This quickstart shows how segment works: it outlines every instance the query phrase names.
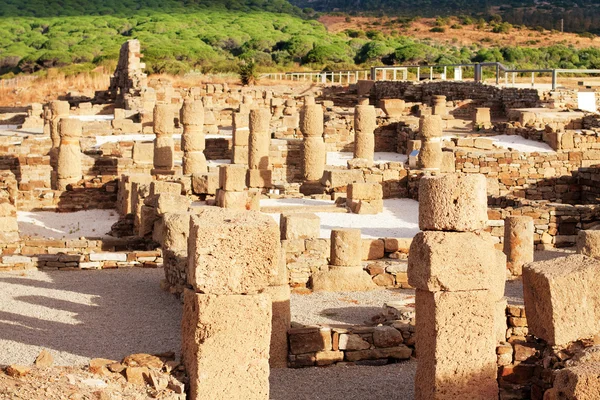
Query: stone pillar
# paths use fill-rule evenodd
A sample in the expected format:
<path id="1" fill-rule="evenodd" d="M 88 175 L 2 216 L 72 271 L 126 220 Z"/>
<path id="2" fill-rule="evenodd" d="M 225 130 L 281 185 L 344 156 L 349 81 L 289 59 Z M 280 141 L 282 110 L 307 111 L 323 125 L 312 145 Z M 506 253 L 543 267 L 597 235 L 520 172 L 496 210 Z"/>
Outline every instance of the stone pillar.
<path id="1" fill-rule="evenodd" d="M 380 183 L 374 182 L 376 183 L 355 183 L 347 185 L 347 206 L 354 214 L 377 214 L 383 212 L 383 189 Z"/>
<path id="2" fill-rule="evenodd" d="M 249 147 L 249 113 L 233 112 L 233 121 L 232 125 L 233 129 L 233 137 L 232 160 L 232 164 L 241 164 L 248 165 Z"/>
<path id="3" fill-rule="evenodd" d="M 191 215 L 187 213 L 172 213 L 170 212 L 163 215 L 163 241 L 161 246 L 163 255 L 163 263 L 165 274 L 165 279 L 171 293 L 183 293 L 187 281 L 186 275 L 187 271 L 187 255 L 188 239 L 190 227 L 190 219 Z"/>
<path id="4" fill-rule="evenodd" d="M 446 116 L 447 114 L 446 101 L 446 96 L 442 95 L 434 95 L 433 98 L 432 115 Z"/>
<path id="5" fill-rule="evenodd" d="M 314 98 L 307 96 L 301 115 L 300 127 L 304 138 L 304 147 L 303 178 L 307 181 L 320 181 L 323 176 L 326 160 L 325 145 L 323 139 L 324 126 L 323 123 L 323 110 L 321 105 L 314 104 Z"/>
<path id="6" fill-rule="evenodd" d="M 441 146 L 442 126 L 442 121 L 440 115 L 432 115 L 428 116 L 422 116 L 420 119 L 420 134 L 422 142 L 419 154 L 418 165 L 420 169 L 429 170 L 439 170 L 442 164 L 443 155 Z"/>
<path id="7" fill-rule="evenodd" d="M 183 126 L 183 132 L 181 140 L 181 147 L 184 153 L 182 166 L 184 175 L 200 174 L 208 172 L 206 158 L 204 154 L 205 144 L 205 137 L 203 131 L 204 109 L 201 101 L 197 101 L 189 98 L 185 98 L 181 112 L 181 122 Z"/>
<path id="8" fill-rule="evenodd" d="M 193 289 L 184 291 L 184 313 L 182 321 L 182 357 L 190 382 L 189 399 L 238 399 L 267 400 L 269 396 L 269 356 L 272 333 L 272 311 L 274 304 L 270 295 L 263 293 L 272 281 L 272 276 L 277 273 L 280 253 L 279 230 L 273 219 L 257 212 L 239 212 L 208 207 L 191 217 L 188 247 L 188 283 Z"/>
<path id="9" fill-rule="evenodd" d="M 62 118 L 59 123 L 58 128 L 60 139 L 60 145 L 58 150 L 57 169 L 57 189 L 63 191 L 67 189 L 67 185 L 71 184 L 75 184 L 80 181 L 83 177 L 81 161 L 81 150 L 79 141 L 82 134 L 82 122 L 76 119 Z"/>
<path id="10" fill-rule="evenodd" d="M 18 186 L 17 181 L 14 175 L 11 171 L 5 170 L 7 171 L 0 171 L 0 243 L 5 244 L 11 244 L 17 247 L 19 239 L 19 229 L 17 219 L 17 204 Z"/>
<path id="11" fill-rule="evenodd" d="M 370 276 L 362 267 L 362 241 L 360 229 L 332 229 L 331 234 L 330 261 L 329 271 L 319 272 L 312 275 L 312 285 L 313 291 L 363 291 L 377 289 L 376 285 L 372 280 Z"/>
<path id="12" fill-rule="evenodd" d="M 249 147 L 248 162 L 249 166 L 248 177 L 248 186 L 252 188 L 267 188 L 271 186 L 271 172 L 269 158 L 270 143 L 271 139 L 270 130 L 270 123 L 271 115 L 269 109 L 255 109 L 250 111 L 249 124 Z"/>
<path id="13" fill-rule="evenodd" d="M 492 123 L 492 119 L 490 115 L 490 109 L 486 107 L 475 108 L 475 113 L 473 116 L 473 128 L 478 129 L 482 128 L 485 129 L 491 127 Z"/>
<path id="14" fill-rule="evenodd" d="M 374 160 L 374 152 L 375 146 L 374 131 L 377 127 L 376 116 L 376 111 L 374 107 L 369 105 L 359 105 L 355 107 L 355 116 L 354 121 L 355 139 L 354 158 L 366 159 L 371 166 Z"/>
<path id="15" fill-rule="evenodd" d="M 153 118 L 154 116 L 153 129 L 156 136 L 154 143 L 154 170 L 153 174 L 170 173 L 173 171 L 174 159 L 174 143 L 173 139 L 174 125 L 173 110 L 171 105 L 165 104 L 157 104 L 154 108 Z"/>
<path id="16" fill-rule="evenodd" d="M 56 148 L 60 146 L 59 122 L 62 118 L 66 118 L 69 116 L 70 108 L 70 104 L 66 101 L 55 100 L 55 101 L 50 102 L 49 108 L 50 114 L 50 121 L 49 125 L 50 129 L 50 135 L 52 142 L 52 147 Z"/>
<path id="17" fill-rule="evenodd" d="M 415 236 L 410 247 L 408 262 L 408 283 L 416 289 L 417 336 L 416 347 L 418 359 L 415 383 L 415 399 L 420 400 L 472 399 L 477 400 L 497 399 L 498 395 L 496 346 L 499 323 L 496 319 L 496 304 L 501 301 L 504 292 L 505 270 L 503 254 L 495 249 L 491 234 L 482 231 L 487 219 L 486 181 L 484 175 L 467 175 L 449 174 L 438 176 L 421 178 L 419 192 L 419 226 L 422 231 Z M 456 332 L 461 332 L 459 339 Z"/>
<path id="18" fill-rule="evenodd" d="M 248 193 L 246 190 L 246 170 L 245 166 L 239 165 L 226 165 L 219 165 L 219 189 L 217 195 L 217 205 L 220 207 L 241 210 L 246 210 L 248 203 Z"/>
<path id="19" fill-rule="evenodd" d="M 534 225 L 533 218 L 528 216 L 510 216 L 505 218 L 504 233 L 504 252 L 507 257 L 507 267 L 514 276 L 522 276 L 522 269 L 524 265 L 534 261 Z"/>

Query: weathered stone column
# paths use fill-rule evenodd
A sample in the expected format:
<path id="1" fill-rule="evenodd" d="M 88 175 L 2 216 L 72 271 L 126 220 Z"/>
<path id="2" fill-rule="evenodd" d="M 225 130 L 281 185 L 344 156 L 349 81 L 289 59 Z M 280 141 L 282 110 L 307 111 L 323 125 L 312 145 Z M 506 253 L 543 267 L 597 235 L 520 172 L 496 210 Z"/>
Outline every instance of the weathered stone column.
<path id="1" fill-rule="evenodd" d="M 219 189 L 217 195 L 217 203 L 218 207 L 241 210 L 246 210 L 248 203 L 248 193 L 246 190 L 246 170 L 245 166 L 231 164 L 219 165 Z"/>
<path id="2" fill-rule="evenodd" d="M 233 129 L 233 137 L 232 160 L 232 164 L 248 164 L 249 148 L 249 113 L 234 112 L 232 125 Z"/>
<path id="3" fill-rule="evenodd" d="M 354 121 L 355 139 L 354 158 L 366 159 L 370 165 L 374 160 L 374 152 L 375 146 L 374 131 L 377 127 L 376 116 L 376 109 L 372 106 L 363 104 L 355 107 L 355 116 Z"/>
<path id="4" fill-rule="evenodd" d="M 205 137 L 203 131 L 204 109 L 201 101 L 197 101 L 189 98 L 185 98 L 181 112 L 181 120 L 183 127 L 183 132 L 181 140 L 181 146 L 184 153 L 182 165 L 184 175 L 200 174 L 208 172 L 206 158 L 204 154 L 205 145 Z"/>
<path id="5" fill-rule="evenodd" d="M 323 139 L 324 126 L 323 123 L 323 109 L 321 105 L 314 104 L 314 97 L 307 97 L 301 113 L 300 128 L 304 138 L 304 149 L 303 178 L 307 181 L 320 181 L 323 176 L 326 160 L 325 145 Z"/>
<path id="6" fill-rule="evenodd" d="M 329 271 L 319 272 L 312 275 L 312 287 L 314 291 L 363 291 L 377 289 L 376 285 L 372 280 L 370 276 L 362 267 L 362 241 L 360 229 L 332 229 L 331 234 L 330 262 Z"/>
<path id="7" fill-rule="evenodd" d="M 433 96 L 433 100 L 432 115 L 446 116 L 447 114 L 446 101 L 446 96 L 442 95 L 437 95 Z"/>
<path id="8" fill-rule="evenodd" d="M 82 179 L 83 175 L 81 161 L 81 149 L 79 140 L 82 134 L 82 122 L 76 119 L 62 118 L 59 123 L 58 128 L 60 139 L 60 145 L 58 150 L 57 171 L 57 190 L 67 190 L 67 185 L 76 183 Z"/>
<path id="9" fill-rule="evenodd" d="M 187 273 L 188 241 L 190 226 L 190 219 L 191 215 L 187 213 L 172 213 L 170 212 L 163 215 L 163 241 L 161 246 L 163 254 L 163 263 L 165 274 L 165 279 L 169 287 L 170 293 L 182 293 L 187 282 L 186 273 Z"/>
<path id="10" fill-rule="evenodd" d="M 239 398 L 255 400 L 267 400 L 269 396 L 269 355 L 272 330 L 272 314 L 273 302 L 268 294 L 262 293 L 270 284 L 273 275 L 277 273 L 280 252 L 279 231 L 276 223 L 269 217 L 256 212 L 239 212 L 208 207 L 191 218 L 188 251 L 188 263 L 187 280 L 193 289 L 184 291 L 184 313 L 182 321 L 182 357 L 190 382 L 189 398 L 193 400 L 202 399 L 225 400 Z"/>
<path id="11" fill-rule="evenodd" d="M 271 138 L 270 131 L 270 125 L 271 115 L 269 109 L 254 109 L 250 111 L 249 128 L 249 149 L 248 162 L 249 166 L 248 177 L 248 186 L 252 188 L 267 188 L 271 186 L 272 172 L 270 168 L 269 154 Z"/>
<path id="12" fill-rule="evenodd" d="M 50 119 L 49 123 L 50 131 L 50 135 L 52 142 L 52 147 L 56 148 L 60 145 L 59 122 L 62 118 L 66 118 L 69 116 L 70 108 L 70 104 L 66 101 L 55 100 L 55 101 L 50 102 L 49 108 L 50 114 Z"/>
<path id="13" fill-rule="evenodd" d="M 421 178 L 419 190 L 419 225 L 422 232 L 416 235 L 410 247 L 408 262 L 408 274 L 409 284 L 416 288 L 417 339 L 416 348 L 418 358 L 415 385 L 415 400 L 439 400 L 462 399 L 485 400 L 498 398 L 496 343 L 501 326 L 496 319 L 497 303 L 501 301 L 504 292 L 505 270 L 503 253 L 495 250 L 491 235 L 481 230 L 486 226 L 487 214 L 486 181 L 484 175 L 470 175 L 449 174 L 438 176 Z"/>
<path id="14" fill-rule="evenodd" d="M 16 202 L 18 193 L 18 186 L 17 181 L 14 175 L 11 171 L 8 170 L 4 171 L 0 171 L 0 243 L 5 244 L 11 243 L 16 246 L 19 239 L 19 229 L 17 219 L 17 206 Z"/>
<path id="15" fill-rule="evenodd" d="M 165 104 L 159 104 L 154 107 L 154 115 L 153 129 L 156 136 L 154 143 L 154 173 L 169 173 L 173 171 L 174 159 L 174 144 L 173 137 L 174 127 L 173 110 L 171 105 Z"/>
<path id="16" fill-rule="evenodd" d="M 524 265 L 534 261 L 534 225 L 533 218 L 528 216 L 510 216 L 505 218 L 504 233 L 504 252 L 507 257 L 507 267 L 514 276 L 522 276 L 522 269 Z"/>
<path id="17" fill-rule="evenodd" d="M 431 115 L 429 116 L 422 116 L 420 119 L 420 135 L 422 139 L 421 148 L 419 152 L 418 165 L 420 169 L 431 170 L 439 170 L 442 164 L 443 156 L 441 144 L 442 128 L 442 121 L 440 115 Z"/>

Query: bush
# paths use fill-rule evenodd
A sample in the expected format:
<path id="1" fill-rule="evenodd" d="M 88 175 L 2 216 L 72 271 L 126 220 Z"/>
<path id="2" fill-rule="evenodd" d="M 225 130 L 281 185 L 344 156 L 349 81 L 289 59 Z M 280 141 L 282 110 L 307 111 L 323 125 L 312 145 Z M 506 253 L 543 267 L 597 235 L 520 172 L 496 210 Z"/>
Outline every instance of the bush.
<path id="1" fill-rule="evenodd" d="M 430 31 L 430 32 L 439 33 L 444 33 L 446 31 L 445 28 L 436 26 L 436 27 L 431 28 Z"/>
<path id="2" fill-rule="evenodd" d="M 246 86 L 250 85 L 254 85 L 258 79 L 258 73 L 256 69 L 256 66 L 253 60 L 249 60 L 251 61 L 242 62 L 239 67 L 239 74 L 242 85 Z"/>

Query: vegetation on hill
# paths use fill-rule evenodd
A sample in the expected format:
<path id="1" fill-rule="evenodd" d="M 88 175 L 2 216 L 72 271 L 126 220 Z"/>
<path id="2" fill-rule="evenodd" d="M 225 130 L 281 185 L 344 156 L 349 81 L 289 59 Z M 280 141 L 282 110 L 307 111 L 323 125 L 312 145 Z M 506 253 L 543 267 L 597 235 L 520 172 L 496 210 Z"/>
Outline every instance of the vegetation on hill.
<path id="1" fill-rule="evenodd" d="M 89 0 L 5 0 L 0 6 L 0 76 L 7 77 L 17 73 L 43 73 L 49 68 L 61 68 L 66 74 L 92 70 L 98 66 L 115 67 L 120 47 L 126 40 L 135 38 L 141 41 L 148 72 L 179 74 L 194 70 L 202 72 L 239 72 L 240 65 L 252 65 L 255 72 L 307 69 L 352 69 L 384 64 L 421 64 L 499 61 L 519 67 L 554 68 L 600 68 L 600 50 L 594 48 L 578 49 L 562 43 L 545 47 L 504 45 L 492 45 L 492 41 L 465 45 L 438 42 L 424 38 L 417 40 L 409 36 L 410 18 L 399 18 L 369 29 L 347 29 L 335 33 L 329 32 L 319 21 L 303 18 L 314 13 L 310 10 L 301 11 L 283 0 L 133 0 L 93 2 Z M 488 32 L 493 37 L 518 28 L 497 18 L 488 21 L 466 17 L 456 19 L 438 18 L 431 32 L 447 32 L 468 27 Z M 266 9 L 274 12 L 254 10 Z"/>

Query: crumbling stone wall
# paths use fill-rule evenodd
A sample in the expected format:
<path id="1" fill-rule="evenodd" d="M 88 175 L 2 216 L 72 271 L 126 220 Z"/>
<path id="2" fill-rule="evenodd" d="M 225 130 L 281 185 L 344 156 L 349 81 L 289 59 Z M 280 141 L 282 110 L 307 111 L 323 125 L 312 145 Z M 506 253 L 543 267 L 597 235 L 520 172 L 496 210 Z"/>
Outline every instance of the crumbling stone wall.
<path id="1" fill-rule="evenodd" d="M 123 107 L 128 99 L 139 96 L 143 88 L 147 86 L 147 76 L 142 72 L 146 65 L 141 62 L 141 45 L 138 39 L 130 40 L 123 44 L 121 48 L 117 68 L 111 80 L 109 91 L 112 97 L 116 102 L 118 106 Z"/>

